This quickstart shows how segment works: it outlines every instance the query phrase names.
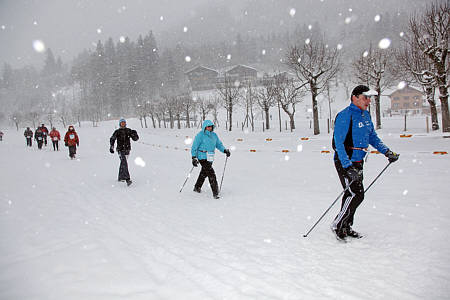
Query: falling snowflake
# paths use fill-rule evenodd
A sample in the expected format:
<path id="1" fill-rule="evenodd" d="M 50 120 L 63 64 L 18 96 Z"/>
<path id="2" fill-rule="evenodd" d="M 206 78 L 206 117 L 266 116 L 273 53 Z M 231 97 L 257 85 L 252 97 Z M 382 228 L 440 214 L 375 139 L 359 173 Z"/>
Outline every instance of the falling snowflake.
<path id="1" fill-rule="evenodd" d="M 345 22 L 346 24 L 350 24 L 351 22 L 351 17 L 347 17 L 346 19 L 345 17 Z"/>
<path id="2" fill-rule="evenodd" d="M 231 152 L 232 151 L 235 151 L 236 149 L 236 145 L 235 147 L 234 145 L 230 147 Z"/>
<path id="3" fill-rule="evenodd" d="M 191 57 L 190 56 L 186 56 L 185 59 L 186 62 L 190 62 L 191 61 Z"/>
<path id="4" fill-rule="evenodd" d="M 408 194 L 408 190 L 405 189 L 402 194 L 404 195 L 402 196 L 406 196 Z"/>
<path id="5" fill-rule="evenodd" d="M 406 87 L 407 83 L 405 81 L 401 81 L 397 86 L 398 89 L 402 89 Z"/>
<path id="6" fill-rule="evenodd" d="M 227 60 L 231 60 L 231 54 L 228 54 L 227 56 Z"/>
<path id="7" fill-rule="evenodd" d="M 338 44 L 337 47 L 338 50 L 340 50 L 344 47 L 343 46 L 342 44 Z"/>
<path id="8" fill-rule="evenodd" d="M 264 242 L 267 243 L 272 243 L 271 239 L 264 239 Z"/>
<path id="9" fill-rule="evenodd" d="M 185 139 L 184 142 L 186 145 L 190 145 L 192 142 L 192 138 L 189 137 Z"/>
<path id="10" fill-rule="evenodd" d="M 367 52 L 366 50 L 363 54 L 363 57 L 367 57 L 369 54 L 368 50 Z"/>
<path id="11" fill-rule="evenodd" d="M 45 51 L 45 44 L 40 40 L 34 40 L 33 43 L 33 47 L 36 52 L 41 53 Z"/>
<path id="12" fill-rule="evenodd" d="M 305 44 L 309 44 L 310 43 L 310 39 L 308 37 L 305 41 Z"/>
<path id="13" fill-rule="evenodd" d="M 98 34 L 101 34 L 102 32 L 101 28 L 98 28 L 97 31 Z"/>
<path id="14" fill-rule="evenodd" d="M 301 144 L 297 146 L 297 152 L 301 152 L 303 149 L 303 144 L 302 146 Z"/>
<path id="15" fill-rule="evenodd" d="M 136 160 L 135 158 L 134 162 L 137 166 L 144 167 L 145 167 L 146 164 L 144 160 L 140 157 L 136 157 Z"/>
<path id="16" fill-rule="evenodd" d="M 294 17 L 296 13 L 296 9 L 295 8 L 291 8 L 289 13 L 291 17 Z"/>
<path id="17" fill-rule="evenodd" d="M 162 16 L 160 16 L 160 21 L 163 21 L 164 19 L 164 17 Z"/>
<path id="18" fill-rule="evenodd" d="M 379 41 L 378 47 L 381 49 L 385 49 L 389 48 L 391 44 L 391 40 L 388 38 L 383 38 L 383 39 Z"/>
<path id="19" fill-rule="evenodd" d="M 39 22 L 35 21 L 34 20 L 33 25 L 38 25 L 38 23 Z"/>
<path id="20" fill-rule="evenodd" d="M 374 18 L 375 23 L 376 22 L 379 22 L 381 19 L 381 17 L 378 13 Z"/>
<path id="21" fill-rule="evenodd" d="M 188 27 L 184 26 L 183 31 L 184 32 L 186 33 L 188 31 Z"/>
<path id="22" fill-rule="evenodd" d="M 122 43 L 126 42 L 125 41 L 125 37 L 124 36 L 120 36 L 119 41 Z"/>
<path id="23" fill-rule="evenodd" d="M 264 48 L 261 53 L 263 54 L 261 55 L 265 55 L 266 54 L 266 50 Z"/>
<path id="24" fill-rule="evenodd" d="M 312 30 L 312 25 L 310 25 L 312 24 L 308 25 L 308 29 L 311 30 Z"/>
<path id="25" fill-rule="evenodd" d="M 290 156 L 289 155 L 285 155 L 284 159 L 285 161 L 289 161 L 290 160 Z"/>
<path id="26" fill-rule="evenodd" d="M 352 8 L 349 8 L 348 11 L 351 12 L 353 11 Z"/>
<path id="27" fill-rule="evenodd" d="M 402 37 L 404 36 L 404 32 L 400 32 L 399 34 L 401 38 Z"/>

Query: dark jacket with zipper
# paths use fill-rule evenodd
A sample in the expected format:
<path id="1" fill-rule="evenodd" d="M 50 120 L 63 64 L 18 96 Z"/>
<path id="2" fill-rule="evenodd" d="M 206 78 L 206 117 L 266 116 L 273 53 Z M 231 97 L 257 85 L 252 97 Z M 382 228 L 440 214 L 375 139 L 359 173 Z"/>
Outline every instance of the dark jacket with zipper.
<path id="1" fill-rule="evenodd" d="M 116 140 L 117 140 L 117 145 L 116 149 L 118 152 L 123 151 L 130 151 L 131 147 L 130 138 L 134 141 L 138 141 L 139 137 L 136 131 L 126 127 L 122 128 L 120 128 L 114 131 L 114 132 L 110 139 L 110 146 L 113 147 Z"/>

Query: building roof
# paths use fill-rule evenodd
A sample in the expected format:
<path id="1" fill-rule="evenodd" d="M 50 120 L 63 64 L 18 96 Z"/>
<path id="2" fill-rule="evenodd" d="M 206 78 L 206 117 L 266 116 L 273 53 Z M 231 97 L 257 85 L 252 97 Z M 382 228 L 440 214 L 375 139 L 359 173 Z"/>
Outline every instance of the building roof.
<path id="1" fill-rule="evenodd" d="M 391 97 L 395 94 L 400 93 L 412 92 L 416 92 L 422 94 L 422 95 L 425 94 L 421 91 L 408 85 L 402 89 L 397 89 L 387 96 Z"/>
<path id="2" fill-rule="evenodd" d="M 187 74 L 191 73 L 195 71 L 201 70 L 205 70 L 216 73 L 218 74 L 219 72 L 213 69 L 209 68 L 199 65 L 200 66 L 197 66 L 185 72 L 185 74 Z"/>

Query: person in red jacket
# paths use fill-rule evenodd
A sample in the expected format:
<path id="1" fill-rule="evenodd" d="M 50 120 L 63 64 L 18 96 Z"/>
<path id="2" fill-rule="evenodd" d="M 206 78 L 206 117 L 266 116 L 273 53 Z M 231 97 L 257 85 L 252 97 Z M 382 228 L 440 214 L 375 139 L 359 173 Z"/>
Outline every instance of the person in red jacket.
<path id="1" fill-rule="evenodd" d="M 59 130 L 58 132 L 54 126 L 49 134 L 50 138 L 52 141 L 54 151 L 59 151 L 59 145 L 58 143 L 60 139 L 60 135 Z"/>
<path id="2" fill-rule="evenodd" d="M 66 132 L 64 140 L 66 148 L 67 147 L 69 147 L 69 157 L 74 160 L 76 152 L 76 147 L 79 146 L 79 139 L 77 134 L 75 131 L 74 127 L 71 125 L 70 125 L 67 132 Z"/>

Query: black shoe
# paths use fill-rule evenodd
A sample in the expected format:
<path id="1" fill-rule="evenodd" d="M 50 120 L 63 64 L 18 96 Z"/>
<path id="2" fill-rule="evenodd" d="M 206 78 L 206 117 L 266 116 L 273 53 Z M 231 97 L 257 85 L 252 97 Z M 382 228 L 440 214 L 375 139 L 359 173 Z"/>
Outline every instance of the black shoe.
<path id="1" fill-rule="evenodd" d="M 214 200 L 215 199 L 219 199 L 221 197 L 218 195 L 213 195 Z"/>
<path id="2" fill-rule="evenodd" d="M 132 182 L 131 180 L 126 180 L 127 186 L 129 186 L 133 183 Z"/>
<path id="3" fill-rule="evenodd" d="M 201 188 L 194 187 L 193 191 L 199 193 L 201 193 Z"/>
<path id="4" fill-rule="evenodd" d="M 348 228 L 347 228 L 346 232 L 347 236 L 358 239 L 363 237 L 364 236 L 359 233 L 355 231 L 350 227 Z"/>
<path id="5" fill-rule="evenodd" d="M 343 229 L 340 230 L 336 229 L 332 229 L 332 230 L 335 235 L 337 240 L 341 242 L 347 242 L 346 239 L 347 235 L 345 230 Z"/>

